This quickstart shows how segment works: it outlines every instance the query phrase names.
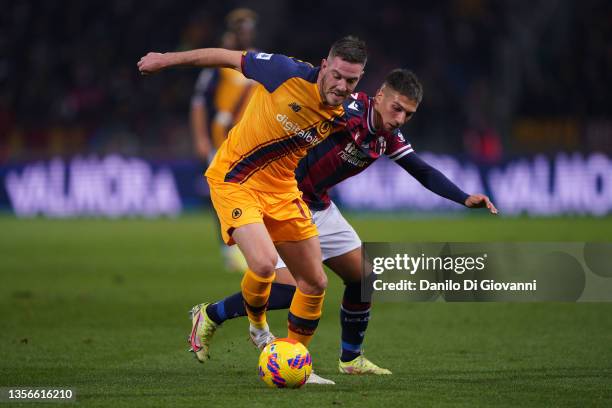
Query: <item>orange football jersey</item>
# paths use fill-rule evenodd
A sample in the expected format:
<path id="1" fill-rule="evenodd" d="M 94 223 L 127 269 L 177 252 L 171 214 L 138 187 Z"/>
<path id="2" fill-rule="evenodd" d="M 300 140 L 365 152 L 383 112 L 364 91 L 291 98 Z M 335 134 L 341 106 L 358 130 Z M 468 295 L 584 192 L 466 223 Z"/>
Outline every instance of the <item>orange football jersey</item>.
<path id="1" fill-rule="evenodd" d="M 254 91 L 241 119 L 230 131 L 227 139 L 221 146 L 206 173 L 206 177 L 221 181 L 242 184 L 256 190 L 268 192 L 289 192 L 298 190 L 294 172 L 298 163 L 308 150 L 322 141 L 332 133 L 343 127 L 344 110 L 342 106 L 329 106 L 322 103 L 316 82 L 319 68 L 284 55 L 255 52 L 245 52 L 242 61 L 242 71 L 245 76 L 259 82 Z"/>

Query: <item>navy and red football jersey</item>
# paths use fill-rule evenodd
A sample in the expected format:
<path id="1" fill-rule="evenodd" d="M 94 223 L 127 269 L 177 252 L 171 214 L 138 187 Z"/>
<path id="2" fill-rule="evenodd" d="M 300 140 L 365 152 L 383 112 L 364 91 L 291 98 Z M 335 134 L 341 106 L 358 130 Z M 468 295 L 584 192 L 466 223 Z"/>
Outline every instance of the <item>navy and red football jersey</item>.
<path id="1" fill-rule="evenodd" d="M 310 150 L 307 154 L 299 163 L 295 173 L 299 188 L 303 193 L 303 198 L 312 210 L 318 211 L 327 208 L 330 204 L 329 189 L 340 182 L 363 171 L 380 157 L 384 155 L 395 161 L 413 152 L 411 145 L 405 139 L 399 129 L 392 132 L 374 129 L 374 115 L 373 100 L 364 93 L 360 92 L 350 96 L 343 104 L 345 114 L 346 128 L 334 133 Z"/>

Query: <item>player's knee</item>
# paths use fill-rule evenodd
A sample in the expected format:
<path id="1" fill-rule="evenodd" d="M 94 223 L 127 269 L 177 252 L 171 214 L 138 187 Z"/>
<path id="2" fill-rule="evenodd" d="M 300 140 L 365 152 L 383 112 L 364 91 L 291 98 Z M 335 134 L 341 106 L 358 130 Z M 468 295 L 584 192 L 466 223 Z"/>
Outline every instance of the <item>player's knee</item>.
<path id="1" fill-rule="evenodd" d="M 317 287 L 321 292 L 322 293 L 325 291 L 328 285 L 328 279 L 326 274 L 324 273 L 323 273 L 317 282 Z"/>
<path id="2" fill-rule="evenodd" d="M 308 279 L 298 283 L 298 286 L 303 293 L 311 295 L 319 295 L 325 292 L 327 287 L 328 281 L 327 277 L 325 273 L 321 273 Z"/>
<path id="3" fill-rule="evenodd" d="M 272 276 L 276 268 L 278 258 L 278 254 L 259 254 L 256 258 L 251 260 L 248 264 L 249 268 L 258 276 L 264 277 L 268 277 Z"/>

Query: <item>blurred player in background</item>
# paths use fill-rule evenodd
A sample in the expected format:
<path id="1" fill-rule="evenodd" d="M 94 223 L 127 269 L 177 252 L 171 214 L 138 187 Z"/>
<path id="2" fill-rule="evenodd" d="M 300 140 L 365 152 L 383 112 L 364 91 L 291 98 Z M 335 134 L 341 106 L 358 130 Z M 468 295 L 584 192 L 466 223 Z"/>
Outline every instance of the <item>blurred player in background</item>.
<path id="1" fill-rule="evenodd" d="M 388 74 L 383 84 L 373 99 L 361 92 L 354 94 L 344 102 L 347 124 L 346 128 L 332 135 L 314 148 L 300 162 L 295 174 L 304 199 L 313 213 L 313 218 L 318 228 L 324 263 L 344 281 L 345 289 L 340 310 L 341 334 L 341 353 L 339 363 L 339 372 L 347 374 L 392 374 L 389 370 L 379 367 L 363 356 L 362 345 L 370 317 L 371 302 L 362 300 L 361 285 L 361 241 L 355 231 L 345 219 L 328 195 L 329 189 L 343 180 L 361 172 L 383 155 L 394 161 L 427 188 L 438 195 L 470 208 L 488 208 L 493 215 L 498 212 L 485 194 L 468 195 L 437 170 L 429 165 L 418 156 L 398 129 L 411 119 L 422 99 L 422 87 L 416 76 L 410 71 L 398 69 Z M 246 315 L 241 292 L 217 302 L 202 305 L 205 316 L 202 344 L 207 355 L 214 331 L 226 320 Z M 271 288 L 269 310 L 289 308 L 295 286 L 285 264 L 279 259 L 276 275 L 277 279 Z"/>
<path id="2" fill-rule="evenodd" d="M 266 312 L 279 253 L 297 283 L 288 314 L 288 337 L 308 346 L 319 323 L 328 279 L 322 267 L 322 258 L 317 229 L 295 179 L 295 168 L 308 151 L 345 125 L 347 112 L 342 104 L 354 90 L 364 71 L 367 55 L 365 42 L 353 37 L 345 37 L 335 42 L 319 67 L 282 55 L 257 52 L 241 52 L 222 49 L 203 49 L 174 53 L 148 53 L 136 64 L 144 76 L 172 66 L 230 67 L 259 82 L 240 121 L 232 129 L 206 172 L 213 203 L 220 220 L 224 241 L 229 245 L 237 243 L 249 266 L 241 282 L 242 294 L 250 325 L 249 330 L 252 339 L 260 347 L 273 339 L 267 323 Z M 204 317 L 200 304 L 193 307 L 191 345 L 200 362 L 208 357 L 201 344 Z"/>
<path id="3" fill-rule="evenodd" d="M 196 153 L 206 167 L 211 163 L 216 151 L 227 137 L 229 130 L 238 122 L 249 100 L 254 89 L 255 82 L 247 78 L 238 71 L 228 68 L 204 68 L 199 75 L 191 101 L 190 116 L 191 127 Z M 252 50 L 256 34 L 257 15 L 254 11 L 244 8 L 232 10 L 226 17 L 226 32 L 222 35 L 221 48 L 236 50 Z M 225 266 L 228 271 L 244 272 L 247 267 L 246 261 L 237 246 L 228 246 L 224 244 L 219 236 Z M 216 214 L 214 218 L 218 221 Z"/>

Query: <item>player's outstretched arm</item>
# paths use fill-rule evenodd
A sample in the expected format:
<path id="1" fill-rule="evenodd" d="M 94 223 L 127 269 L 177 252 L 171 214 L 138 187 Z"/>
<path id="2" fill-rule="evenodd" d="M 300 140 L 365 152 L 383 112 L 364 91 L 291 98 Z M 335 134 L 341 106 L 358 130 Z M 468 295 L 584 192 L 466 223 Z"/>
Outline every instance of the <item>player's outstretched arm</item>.
<path id="1" fill-rule="evenodd" d="M 158 53 L 150 52 L 143 56 L 137 64 L 140 73 L 144 75 L 152 74 L 166 68 L 177 66 L 214 67 L 226 67 L 241 70 L 242 52 L 238 51 L 219 48 L 206 48 L 180 52 Z"/>
<path id="2" fill-rule="evenodd" d="M 481 194 L 469 195 L 464 192 L 438 170 L 433 167 L 419 157 L 415 152 L 408 154 L 396 161 L 405 170 L 425 187 L 440 196 L 464 205 L 469 208 L 488 208 L 491 214 L 497 214 L 498 212 L 487 196 Z"/>

